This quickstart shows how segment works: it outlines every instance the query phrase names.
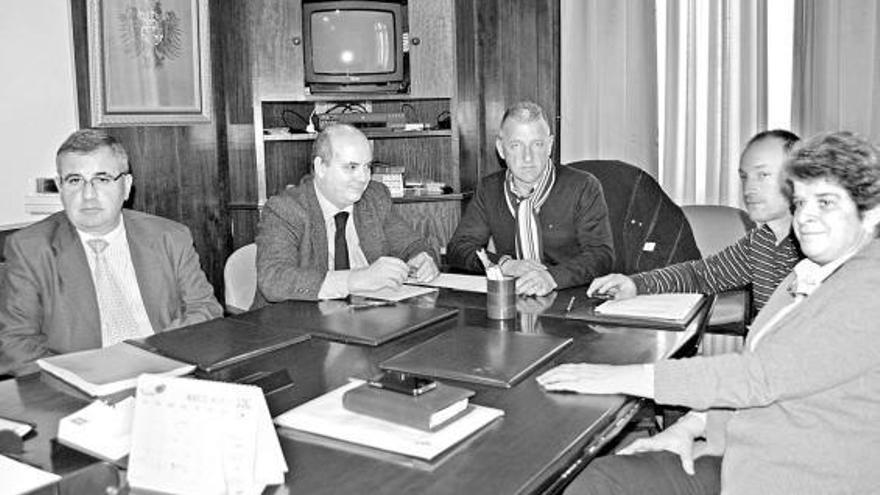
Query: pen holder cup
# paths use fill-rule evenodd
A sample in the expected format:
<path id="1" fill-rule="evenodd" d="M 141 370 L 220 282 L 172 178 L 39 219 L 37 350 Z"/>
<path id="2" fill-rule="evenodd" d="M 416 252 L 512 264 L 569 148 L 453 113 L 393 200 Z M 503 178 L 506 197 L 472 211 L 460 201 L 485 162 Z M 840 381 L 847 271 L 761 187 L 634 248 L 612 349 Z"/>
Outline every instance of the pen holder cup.
<path id="1" fill-rule="evenodd" d="M 487 279 L 487 315 L 489 319 L 498 320 L 513 319 L 516 315 L 516 306 L 515 279 L 511 277 L 505 277 L 501 280 Z"/>

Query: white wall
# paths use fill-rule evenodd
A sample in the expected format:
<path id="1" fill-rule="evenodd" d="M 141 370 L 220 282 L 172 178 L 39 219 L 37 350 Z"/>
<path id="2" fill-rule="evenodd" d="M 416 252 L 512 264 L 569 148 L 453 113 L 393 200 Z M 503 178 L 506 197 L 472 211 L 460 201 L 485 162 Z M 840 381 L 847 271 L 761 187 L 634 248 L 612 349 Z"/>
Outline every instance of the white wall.
<path id="1" fill-rule="evenodd" d="M 34 221 L 41 218 L 25 212 L 25 195 L 35 192 L 35 178 L 55 176 L 54 153 L 65 137 L 77 128 L 73 56 L 69 4 L 68 0 L 3 0 L 0 18 L 0 66 L 3 74 L 0 78 L 0 187 L 0 227 Z"/>

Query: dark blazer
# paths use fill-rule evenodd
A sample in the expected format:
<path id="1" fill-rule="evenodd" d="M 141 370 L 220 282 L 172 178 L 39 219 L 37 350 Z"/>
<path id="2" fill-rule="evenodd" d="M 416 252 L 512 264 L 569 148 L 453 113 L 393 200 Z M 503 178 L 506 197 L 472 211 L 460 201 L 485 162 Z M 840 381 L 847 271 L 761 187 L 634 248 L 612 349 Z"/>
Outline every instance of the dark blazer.
<path id="1" fill-rule="evenodd" d="M 312 178 L 306 178 L 296 187 L 290 187 L 283 192 L 269 199 L 263 209 L 256 238 L 257 250 L 257 291 L 252 308 L 262 307 L 268 303 L 291 299 L 316 300 L 328 270 L 328 250 L 326 228 Z M 397 215 L 391 211 L 392 203 L 387 189 L 384 185 L 371 181 L 360 200 L 354 204 L 353 217 L 361 248 L 369 264 L 383 256 L 393 256 L 406 261 L 423 250 L 436 259 L 436 255 L 425 240 L 417 234 Z"/>
<path id="2" fill-rule="evenodd" d="M 20 373 L 26 371 L 22 366 L 37 358 L 54 353 L 63 353 L 101 347 L 100 319 L 95 290 L 85 252 L 76 231 L 64 212 L 59 212 L 16 233 L 7 239 L 4 251 L 7 267 L 3 290 L 0 294 L 0 373 L 4 367 Z M 173 221 L 131 210 L 122 210 L 132 261 L 147 314 L 154 331 L 162 331 L 212 319 L 222 315 L 222 310 L 200 266 L 191 235 L 186 227 Z"/>

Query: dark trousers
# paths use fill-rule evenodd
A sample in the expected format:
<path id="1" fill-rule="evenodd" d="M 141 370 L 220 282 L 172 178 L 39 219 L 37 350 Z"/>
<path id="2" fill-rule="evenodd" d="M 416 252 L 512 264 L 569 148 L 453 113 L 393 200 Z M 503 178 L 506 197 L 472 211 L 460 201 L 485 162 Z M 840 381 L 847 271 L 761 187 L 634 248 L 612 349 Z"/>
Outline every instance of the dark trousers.
<path id="1" fill-rule="evenodd" d="M 691 476 L 682 469 L 679 457 L 675 454 L 663 451 L 624 456 L 610 455 L 596 459 L 566 487 L 565 495 L 660 494 L 717 495 L 720 491 L 721 457 L 705 456 L 695 460 L 695 474 Z"/>

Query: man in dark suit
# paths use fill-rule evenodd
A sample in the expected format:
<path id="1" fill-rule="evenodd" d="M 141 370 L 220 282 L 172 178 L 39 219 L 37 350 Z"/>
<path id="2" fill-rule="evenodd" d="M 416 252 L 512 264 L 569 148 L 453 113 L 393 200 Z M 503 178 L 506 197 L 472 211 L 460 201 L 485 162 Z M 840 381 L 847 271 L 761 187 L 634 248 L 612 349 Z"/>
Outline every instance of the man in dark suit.
<path id="1" fill-rule="evenodd" d="M 354 292 L 398 287 L 408 276 L 421 281 L 432 280 L 438 273 L 434 253 L 427 243 L 392 212 L 390 194 L 385 186 L 371 180 L 372 148 L 363 133 L 349 125 L 335 125 L 326 129 L 317 137 L 313 149 L 313 176 L 269 199 L 263 210 L 257 237 L 257 291 L 254 307 L 289 299 L 310 300 L 340 298 Z"/>
<path id="2" fill-rule="evenodd" d="M 63 143 L 56 154 L 57 181 L 64 210 L 18 232 L 7 239 L 4 252 L 7 263 L 4 288 L 0 294 L 0 372 L 25 373 L 33 369 L 32 361 L 44 356 L 106 346 L 128 339 L 208 320 L 222 315 L 222 310 L 200 266 L 191 235 L 186 227 L 173 221 L 123 208 L 132 184 L 127 153 L 116 139 L 100 130 L 84 129 L 75 132 Z"/>

